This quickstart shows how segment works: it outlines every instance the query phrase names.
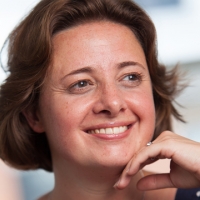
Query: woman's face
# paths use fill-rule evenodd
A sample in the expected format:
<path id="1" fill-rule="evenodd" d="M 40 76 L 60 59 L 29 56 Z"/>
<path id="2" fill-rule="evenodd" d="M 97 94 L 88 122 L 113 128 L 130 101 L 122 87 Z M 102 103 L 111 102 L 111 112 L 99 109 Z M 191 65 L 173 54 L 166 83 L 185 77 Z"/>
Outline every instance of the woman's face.
<path id="1" fill-rule="evenodd" d="M 37 130 L 45 131 L 47 135 L 52 153 L 53 158 L 72 162 L 82 166 L 124 166 L 138 150 L 151 140 L 155 126 L 155 113 L 151 82 L 146 61 L 145 56 L 140 44 L 131 30 L 125 26 L 109 22 L 94 22 L 75 27 L 61 32 L 54 36 L 53 41 L 53 56 L 51 69 L 48 77 L 41 94 L 38 115 L 39 122 Z"/>

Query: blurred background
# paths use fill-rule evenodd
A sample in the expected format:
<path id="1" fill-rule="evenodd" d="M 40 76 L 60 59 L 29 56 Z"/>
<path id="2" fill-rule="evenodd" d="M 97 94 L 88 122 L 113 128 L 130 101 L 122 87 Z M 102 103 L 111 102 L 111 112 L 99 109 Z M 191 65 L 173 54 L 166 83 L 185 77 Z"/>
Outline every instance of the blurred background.
<path id="1" fill-rule="evenodd" d="M 157 31 L 158 45 L 159 61 L 164 64 L 170 67 L 174 66 L 178 63 L 183 71 L 187 71 L 187 77 L 186 77 L 190 84 L 181 95 L 177 98 L 177 102 L 184 107 L 178 107 L 187 122 L 185 125 L 174 120 L 174 129 L 176 133 L 200 142 L 200 11 L 200 0 L 137 0 L 135 1 L 145 9 L 152 19 L 156 27 Z M 0 161 L 0 199 L 9 200 L 34 200 L 44 193 L 52 189 L 54 184 L 52 173 L 48 173 L 42 170 L 32 171 L 26 171 L 26 172 L 15 170 L 6 166 L 3 162 Z M 11 31 L 39 0 L 0 0 L 0 47 L 1 49 L 8 35 Z M 169 161 L 162 161 L 146 168 L 150 170 L 163 171 L 168 170 L 168 166 L 164 167 L 164 163 Z M 0 71 L 0 84 L 5 79 L 6 75 L 1 68 Z M 3 53 L 1 58 L 3 62 L 7 59 Z"/>

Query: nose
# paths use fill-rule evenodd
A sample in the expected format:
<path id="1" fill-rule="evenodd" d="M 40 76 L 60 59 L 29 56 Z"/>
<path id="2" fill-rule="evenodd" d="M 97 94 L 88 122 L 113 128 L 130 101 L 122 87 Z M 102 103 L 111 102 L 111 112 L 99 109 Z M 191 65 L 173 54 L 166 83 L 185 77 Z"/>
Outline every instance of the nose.
<path id="1" fill-rule="evenodd" d="M 127 107 L 125 101 L 124 102 L 124 97 L 121 93 L 119 89 L 115 86 L 115 87 L 108 85 L 103 88 L 104 89 L 99 90 L 97 98 L 97 100 L 94 105 L 93 112 L 96 114 L 104 114 L 110 117 L 114 117 L 118 115 L 121 112 L 125 111 Z"/>

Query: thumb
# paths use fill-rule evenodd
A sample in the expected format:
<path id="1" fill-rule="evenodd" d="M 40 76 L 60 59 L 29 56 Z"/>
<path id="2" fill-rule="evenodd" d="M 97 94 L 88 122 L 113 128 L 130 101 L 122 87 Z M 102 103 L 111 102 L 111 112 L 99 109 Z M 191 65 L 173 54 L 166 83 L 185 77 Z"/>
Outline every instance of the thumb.
<path id="1" fill-rule="evenodd" d="M 174 186 L 170 178 L 170 175 L 168 174 L 153 174 L 155 175 L 151 175 L 144 177 L 138 181 L 138 182 L 137 186 L 139 190 L 152 190 L 166 188 L 170 188 L 174 187 Z"/>

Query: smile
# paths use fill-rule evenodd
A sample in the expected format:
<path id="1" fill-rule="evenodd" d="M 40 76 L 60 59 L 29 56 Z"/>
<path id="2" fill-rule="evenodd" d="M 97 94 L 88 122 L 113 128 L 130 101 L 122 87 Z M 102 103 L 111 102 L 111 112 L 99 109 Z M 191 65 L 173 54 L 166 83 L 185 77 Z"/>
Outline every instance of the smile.
<path id="1" fill-rule="evenodd" d="M 88 134 L 106 134 L 110 135 L 115 134 L 119 134 L 125 132 L 128 128 L 128 126 L 120 126 L 118 127 L 109 128 L 105 128 L 90 130 L 89 129 Z"/>

